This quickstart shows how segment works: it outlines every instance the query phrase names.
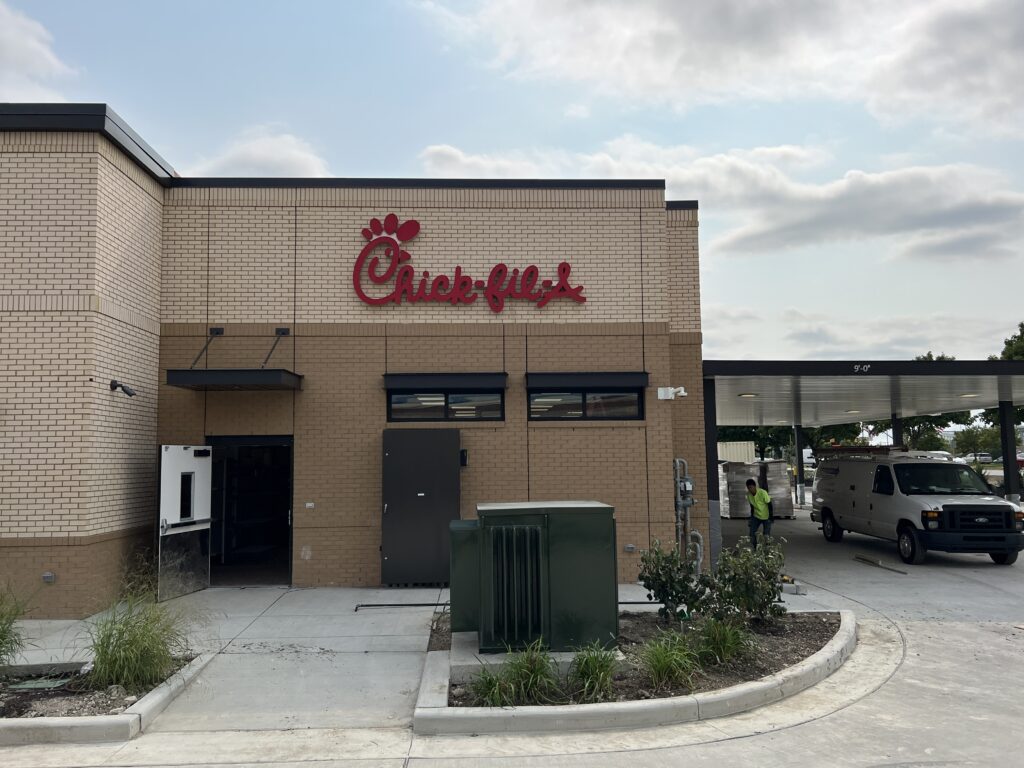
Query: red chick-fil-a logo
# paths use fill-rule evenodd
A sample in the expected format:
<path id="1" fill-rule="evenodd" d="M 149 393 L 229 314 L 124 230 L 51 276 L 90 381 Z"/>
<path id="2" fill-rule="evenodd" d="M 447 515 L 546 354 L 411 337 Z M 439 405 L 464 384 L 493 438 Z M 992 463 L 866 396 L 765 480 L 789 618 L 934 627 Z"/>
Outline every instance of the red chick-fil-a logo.
<path id="1" fill-rule="evenodd" d="M 382 221 L 374 217 L 361 232 L 367 242 L 357 257 L 353 271 L 353 283 L 356 294 L 364 303 L 375 306 L 394 304 L 426 302 L 448 303 L 452 305 L 472 304 L 482 295 L 493 312 L 500 313 L 509 299 L 526 300 L 542 308 L 555 299 L 568 299 L 580 303 L 586 302 L 582 286 L 570 285 L 570 264 L 563 261 L 558 265 L 556 280 L 541 279 L 539 267 L 533 265 L 510 269 L 504 262 L 493 265 L 486 279 L 476 279 L 457 266 L 451 276 L 443 274 L 432 275 L 426 270 L 419 272 L 409 263 L 410 255 L 402 246 L 419 234 L 420 226 L 414 219 L 400 223 L 395 213 L 389 213 Z M 390 286 L 390 291 L 382 295 L 370 295 L 366 289 L 371 286 Z"/>

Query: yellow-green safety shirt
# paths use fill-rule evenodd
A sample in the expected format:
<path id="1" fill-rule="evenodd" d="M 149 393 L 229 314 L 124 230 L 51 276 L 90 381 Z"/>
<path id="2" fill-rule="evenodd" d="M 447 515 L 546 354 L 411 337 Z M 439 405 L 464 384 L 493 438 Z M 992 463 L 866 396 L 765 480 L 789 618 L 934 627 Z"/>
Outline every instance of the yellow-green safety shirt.
<path id="1" fill-rule="evenodd" d="M 747 501 L 752 506 L 755 517 L 762 520 L 767 520 L 770 518 L 769 507 L 771 500 L 769 493 L 763 488 L 759 488 L 754 495 L 747 494 Z"/>

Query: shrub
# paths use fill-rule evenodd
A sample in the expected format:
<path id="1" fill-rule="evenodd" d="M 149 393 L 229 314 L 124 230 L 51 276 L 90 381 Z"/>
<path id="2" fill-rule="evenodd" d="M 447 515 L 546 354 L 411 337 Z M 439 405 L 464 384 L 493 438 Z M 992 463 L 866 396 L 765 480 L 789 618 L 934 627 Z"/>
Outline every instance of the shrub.
<path id="1" fill-rule="evenodd" d="M 539 638 L 519 652 L 510 652 L 509 657 L 495 673 L 485 666 L 470 682 L 470 690 L 476 699 L 489 706 L 509 706 L 552 703 L 560 697 L 559 679 L 555 662 L 543 644 L 543 640 Z"/>
<path id="2" fill-rule="evenodd" d="M 661 550 L 659 540 L 654 540 L 650 549 L 642 553 L 639 577 L 642 584 L 648 591 L 648 599 L 662 604 L 658 614 L 668 621 L 680 618 L 688 618 L 692 613 L 701 611 L 701 606 L 709 595 L 710 581 L 708 577 L 696 578 L 696 561 L 695 556 L 685 560 L 677 549 Z"/>
<path id="3" fill-rule="evenodd" d="M 24 616 L 27 606 L 26 602 L 19 599 L 9 585 L 0 594 L 0 667 L 12 663 L 26 645 L 25 638 L 21 630 L 17 625 L 17 621 Z"/>
<path id="4" fill-rule="evenodd" d="M 597 640 L 576 652 L 570 667 L 567 680 L 570 695 L 577 702 L 596 702 L 611 698 L 614 674 L 616 667 L 616 657 L 614 651 L 603 648 Z"/>
<path id="5" fill-rule="evenodd" d="M 145 595 L 128 594 L 88 626 L 89 645 L 94 657 L 89 682 L 96 687 L 120 685 L 130 690 L 138 690 L 161 683 L 174 671 L 177 659 L 188 651 L 185 619 L 182 613 Z"/>
<path id="6" fill-rule="evenodd" d="M 731 619 L 708 618 L 701 627 L 699 635 L 699 647 L 697 652 L 699 660 L 705 664 L 720 664 L 744 655 L 752 648 L 752 638 L 749 631 L 738 621 Z"/>
<path id="7" fill-rule="evenodd" d="M 690 685 L 694 674 L 699 668 L 699 662 L 696 653 L 692 650 L 684 637 L 679 632 L 664 632 L 657 638 L 649 641 L 640 649 L 640 667 L 656 689 L 677 685 Z"/>
<path id="8" fill-rule="evenodd" d="M 785 608 L 779 602 L 782 593 L 781 578 L 785 560 L 781 540 L 776 538 L 760 539 L 757 549 L 752 549 L 748 540 L 745 536 L 732 550 L 723 550 L 719 558 L 713 604 L 709 612 L 717 618 L 728 618 L 734 616 L 745 619 L 752 618 L 761 622 L 768 622 L 785 613 Z"/>

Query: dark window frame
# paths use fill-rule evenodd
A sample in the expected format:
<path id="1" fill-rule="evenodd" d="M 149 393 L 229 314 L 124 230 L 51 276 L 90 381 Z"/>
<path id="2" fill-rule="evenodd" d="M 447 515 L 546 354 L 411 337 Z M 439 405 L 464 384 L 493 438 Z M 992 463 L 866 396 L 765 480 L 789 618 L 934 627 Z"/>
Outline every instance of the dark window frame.
<path id="1" fill-rule="evenodd" d="M 477 388 L 416 388 L 412 389 L 402 388 L 386 389 L 386 412 L 387 422 L 411 424 L 416 423 L 458 423 L 505 422 L 505 390 L 487 388 L 483 389 Z M 444 395 L 443 416 L 424 418 L 396 418 L 393 413 L 392 400 L 392 395 L 418 395 L 421 394 Z M 450 412 L 450 395 L 497 395 L 499 402 L 499 415 L 494 417 L 453 417 Z"/>
<path id="2" fill-rule="evenodd" d="M 888 465 L 880 464 L 876 466 L 873 479 L 872 492 L 877 494 L 891 496 L 895 495 L 895 480 L 892 472 Z M 888 481 L 888 490 L 879 490 L 879 475 L 886 477 Z"/>
<path id="3" fill-rule="evenodd" d="M 643 421 L 645 417 L 645 387 L 593 387 L 573 388 L 567 387 L 558 389 L 536 388 L 527 389 L 527 416 L 529 421 L 565 422 L 571 423 L 582 421 Z M 544 394 L 577 394 L 581 395 L 582 413 L 580 417 L 560 416 L 536 416 L 532 414 L 531 401 L 532 396 Z M 601 394 L 599 393 L 613 394 L 635 394 L 637 398 L 637 416 L 592 416 L 588 414 L 587 399 L 588 394 Z"/>

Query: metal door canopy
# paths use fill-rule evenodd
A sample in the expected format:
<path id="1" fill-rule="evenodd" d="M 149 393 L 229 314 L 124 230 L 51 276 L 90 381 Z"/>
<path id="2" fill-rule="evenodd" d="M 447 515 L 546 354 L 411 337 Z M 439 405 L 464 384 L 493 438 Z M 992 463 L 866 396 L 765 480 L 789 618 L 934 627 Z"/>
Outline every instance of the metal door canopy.
<path id="1" fill-rule="evenodd" d="M 807 427 L 920 415 L 957 412 L 995 407 L 1002 401 L 1024 403 L 1024 361 L 708 361 L 703 362 L 703 378 L 714 384 L 715 416 L 717 425 L 752 426 L 802 425 Z"/>

